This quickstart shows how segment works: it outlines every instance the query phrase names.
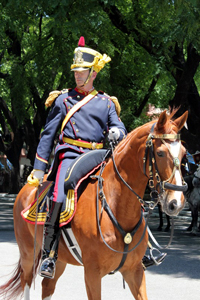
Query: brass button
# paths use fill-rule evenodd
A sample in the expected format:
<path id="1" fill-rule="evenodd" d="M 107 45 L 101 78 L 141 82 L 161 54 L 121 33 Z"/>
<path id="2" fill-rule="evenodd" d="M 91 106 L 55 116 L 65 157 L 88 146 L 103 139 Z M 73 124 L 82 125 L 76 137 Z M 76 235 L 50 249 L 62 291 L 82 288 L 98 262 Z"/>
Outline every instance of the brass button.
<path id="1" fill-rule="evenodd" d="M 71 109 L 70 105 L 69 107 L 68 105 L 68 109 Z"/>
<path id="2" fill-rule="evenodd" d="M 74 120 L 72 123 L 72 124 L 76 124 Z"/>
<path id="3" fill-rule="evenodd" d="M 78 128 L 77 130 L 76 128 L 76 132 L 79 132 Z"/>
<path id="4" fill-rule="evenodd" d="M 77 99 L 80 99 L 80 95 L 77 95 Z"/>

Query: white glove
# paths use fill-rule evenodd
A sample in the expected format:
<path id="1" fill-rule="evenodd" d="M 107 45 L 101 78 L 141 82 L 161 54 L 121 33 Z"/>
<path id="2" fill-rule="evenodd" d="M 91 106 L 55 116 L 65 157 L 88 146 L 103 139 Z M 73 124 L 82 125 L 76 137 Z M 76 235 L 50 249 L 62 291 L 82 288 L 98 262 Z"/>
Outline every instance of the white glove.
<path id="1" fill-rule="evenodd" d="M 33 169 L 31 173 L 28 177 L 27 180 L 29 184 L 34 186 L 37 187 L 42 183 L 44 175 L 44 171 L 40 170 Z"/>
<path id="2" fill-rule="evenodd" d="M 109 140 L 113 141 L 117 141 L 118 140 L 120 136 L 120 132 L 118 128 L 117 127 L 113 127 L 110 129 L 109 130 L 108 136 Z"/>

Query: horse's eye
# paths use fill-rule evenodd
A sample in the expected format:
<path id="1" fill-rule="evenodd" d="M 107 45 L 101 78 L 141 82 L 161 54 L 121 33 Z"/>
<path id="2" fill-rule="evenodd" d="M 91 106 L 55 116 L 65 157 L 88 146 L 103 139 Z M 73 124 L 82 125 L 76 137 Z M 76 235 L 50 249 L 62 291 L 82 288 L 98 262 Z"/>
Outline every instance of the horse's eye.
<path id="1" fill-rule="evenodd" d="M 157 154 L 159 157 L 164 157 L 164 152 L 162 151 L 158 151 Z"/>

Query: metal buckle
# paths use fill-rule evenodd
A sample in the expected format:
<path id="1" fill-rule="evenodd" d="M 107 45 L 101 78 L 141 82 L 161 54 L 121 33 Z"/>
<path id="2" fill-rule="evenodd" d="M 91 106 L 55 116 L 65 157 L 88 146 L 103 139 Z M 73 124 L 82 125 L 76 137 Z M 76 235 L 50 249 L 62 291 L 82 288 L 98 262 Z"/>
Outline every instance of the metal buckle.
<path id="1" fill-rule="evenodd" d="M 149 179 L 149 187 L 152 188 L 154 187 L 154 183 L 153 179 Z"/>
<path id="2" fill-rule="evenodd" d="M 91 142 L 91 146 L 92 150 L 95 150 L 96 148 L 97 143 L 95 142 Z"/>

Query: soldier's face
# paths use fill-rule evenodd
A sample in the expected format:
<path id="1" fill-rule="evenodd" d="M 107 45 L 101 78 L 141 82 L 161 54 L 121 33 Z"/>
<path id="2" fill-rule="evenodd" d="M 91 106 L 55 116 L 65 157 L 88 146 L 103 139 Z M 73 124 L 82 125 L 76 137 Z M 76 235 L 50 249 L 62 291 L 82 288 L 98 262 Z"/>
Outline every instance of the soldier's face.
<path id="1" fill-rule="evenodd" d="M 81 87 L 83 86 L 85 82 L 88 77 L 89 73 L 89 70 L 85 70 L 83 71 L 74 71 L 75 81 L 77 85 L 77 87 Z"/>

